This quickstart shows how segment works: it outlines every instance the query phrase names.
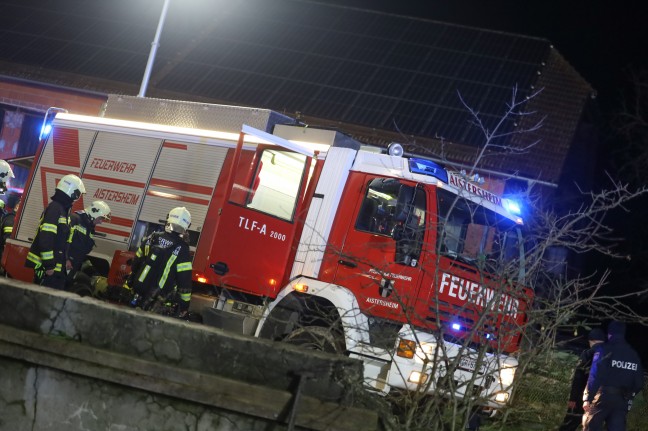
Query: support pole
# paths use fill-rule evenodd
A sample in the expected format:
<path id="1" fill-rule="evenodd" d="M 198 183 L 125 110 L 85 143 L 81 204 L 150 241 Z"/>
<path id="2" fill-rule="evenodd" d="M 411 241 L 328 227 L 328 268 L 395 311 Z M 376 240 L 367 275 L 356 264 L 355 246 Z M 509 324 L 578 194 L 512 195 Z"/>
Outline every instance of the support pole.
<path id="1" fill-rule="evenodd" d="M 153 41 L 151 45 L 151 49 L 142 81 L 138 97 L 144 97 L 146 93 L 147 88 L 150 76 L 159 44 L 160 37 L 166 16 L 170 0 L 165 0 L 163 6 L 161 14 L 159 19 L 157 28 L 155 36 Z"/>

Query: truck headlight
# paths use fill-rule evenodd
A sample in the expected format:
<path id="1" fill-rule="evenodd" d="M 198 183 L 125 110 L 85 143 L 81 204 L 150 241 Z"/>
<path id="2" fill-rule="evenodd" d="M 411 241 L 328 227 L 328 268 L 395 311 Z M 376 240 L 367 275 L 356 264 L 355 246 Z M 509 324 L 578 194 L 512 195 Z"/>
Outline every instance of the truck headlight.
<path id="1" fill-rule="evenodd" d="M 428 378 L 428 376 L 426 373 L 422 373 L 417 371 L 413 371 L 410 375 L 408 379 L 409 382 L 422 385 L 423 384 L 425 384 Z"/>
<path id="2" fill-rule="evenodd" d="M 495 396 L 495 401 L 499 403 L 503 403 L 507 402 L 509 398 L 509 394 L 505 392 L 497 392 Z"/>
<path id="3" fill-rule="evenodd" d="M 500 382 L 503 387 L 507 387 L 513 384 L 516 368 L 517 367 L 506 364 L 502 364 L 502 367 L 499 372 Z"/>
<path id="4" fill-rule="evenodd" d="M 435 356 L 435 353 L 437 348 L 437 344 L 433 342 L 421 342 L 420 347 L 424 357 L 428 360 L 433 360 Z"/>

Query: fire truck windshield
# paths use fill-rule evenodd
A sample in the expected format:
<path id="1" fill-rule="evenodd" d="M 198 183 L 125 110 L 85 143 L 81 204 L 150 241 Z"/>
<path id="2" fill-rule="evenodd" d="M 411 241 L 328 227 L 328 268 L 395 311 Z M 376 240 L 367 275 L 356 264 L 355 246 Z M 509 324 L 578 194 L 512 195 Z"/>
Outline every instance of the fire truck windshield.
<path id="1" fill-rule="evenodd" d="M 522 235 L 521 229 L 512 221 L 486 208 L 443 189 L 437 189 L 439 216 L 437 250 L 442 254 L 478 267 L 490 273 L 505 274 L 521 281 L 524 274 L 524 259 Z"/>

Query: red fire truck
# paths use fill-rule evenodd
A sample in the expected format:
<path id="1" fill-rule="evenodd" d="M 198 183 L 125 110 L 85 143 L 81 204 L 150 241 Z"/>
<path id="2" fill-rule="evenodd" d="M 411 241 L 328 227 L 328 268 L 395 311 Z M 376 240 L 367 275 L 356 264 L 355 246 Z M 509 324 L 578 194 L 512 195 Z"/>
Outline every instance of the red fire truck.
<path id="1" fill-rule="evenodd" d="M 366 146 L 336 131 L 306 127 L 270 111 L 221 106 L 209 116 L 219 120 L 208 129 L 155 123 L 138 112 L 106 113 L 101 118 L 58 113 L 35 158 L 12 238 L 8 242 L 2 264 L 10 276 L 30 282 L 33 276 L 23 264 L 41 214 L 61 176 L 72 172 L 83 179 L 87 193 L 74 207 L 78 210 L 96 198 L 106 201 L 112 209 L 112 220 L 97 227 L 96 247 L 89 259 L 111 285 L 120 285 L 129 271 L 128 262 L 143 237 L 160 226 L 170 208 L 185 205 L 193 216 L 190 232 L 195 290 L 191 306 L 207 324 L 262 337 L 350 355 L 363 361 L 367 386 L 384 394 L 390 390 L 439 391 L 479 397 L 484 408 L 498 409 L 509 399 L 531 292 L 525 288 L 523 222 L 515 203 L 485 189 L 476 177 L 450 171 L 432 160 L 388 154 Z M 128 108 L 142 101 L 128 100 Z M 198 111 L 205 112 L 205 106 L 195 104 Z M 172 102 L 156 101 L 166 107 Z"/>

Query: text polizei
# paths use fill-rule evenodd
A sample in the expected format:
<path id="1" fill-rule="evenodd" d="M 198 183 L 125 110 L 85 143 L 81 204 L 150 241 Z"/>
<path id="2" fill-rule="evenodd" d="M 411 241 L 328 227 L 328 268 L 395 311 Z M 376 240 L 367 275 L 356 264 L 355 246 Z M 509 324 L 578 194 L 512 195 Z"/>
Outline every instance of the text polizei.
<path id="1" fill-rule="evenodd" d="M 627 370 L 635 371 L 639 368 L 638 367 L 637 363 L 625 361 L 616 360 L 612 360 L 612 365 L 611 363 L 612 368 L 626 369 Z"/>

